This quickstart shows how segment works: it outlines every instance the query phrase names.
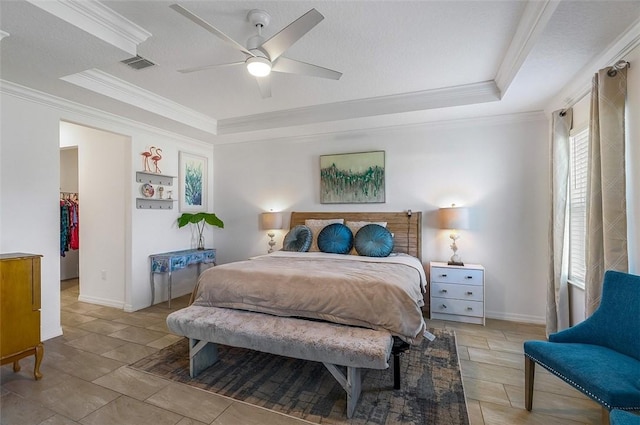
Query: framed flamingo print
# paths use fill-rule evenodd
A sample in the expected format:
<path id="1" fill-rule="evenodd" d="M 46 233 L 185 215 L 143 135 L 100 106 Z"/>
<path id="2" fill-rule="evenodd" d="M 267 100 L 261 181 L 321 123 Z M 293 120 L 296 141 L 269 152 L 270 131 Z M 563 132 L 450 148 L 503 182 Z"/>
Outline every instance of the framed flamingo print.
<path id="1" fill-rule="evenodd" d="M 208 161 L 206 157 L 183 152 L 179 152 L 179 208 L 181 212 L 204 212 L 207 208 L 207 179 Z"/>

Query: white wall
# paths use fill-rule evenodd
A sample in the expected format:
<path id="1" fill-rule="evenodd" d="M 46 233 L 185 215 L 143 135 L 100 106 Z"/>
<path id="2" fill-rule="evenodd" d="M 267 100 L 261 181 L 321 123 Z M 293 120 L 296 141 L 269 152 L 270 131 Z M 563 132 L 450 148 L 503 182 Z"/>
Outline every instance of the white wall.
<path id="1" fill-rule="evenodd" d="M 433 216 L 437 208 L 452 204 L 471 207 L 473 228 L 462 232 L 458 244 L 463 261 L 483 264 L 486 269 L 486 310 L 489 317 L 544 323 L 548 249 L 547 244 L 549 204 L 548 193 L 548 161 L 547 120 L 540 113 L 429 125 L 394 128 L 365 132 L 352 132 L 312 137 L 215 146 L 215 211 L 225 222 L 225 229 L 218 232 L 216 243 L 219 259 L 224 263 L 267 252 L 267 233 L 258 229 L 258 215 L 264 211 L 399 211 L 410 209 L 423 212 L 423 263 L 446 260 L 450 255 L 448 233 L 435 228 Z M 319 155 L 367 151 L 383 149 L 386 153 L 386 204 L 324 205 L 319 203 Z M 279 246 L 286 231 L 276 234 Z"/>
<path id="2" fill-rule="evenodd" d="M 3 253 L 12 252 L 24 252 L 44 255 L 41 262 L 41 335 L 44 340 L 61 334 L 60 318 L 59 203 L 59 172 L 58 117 L 50 112 L 46 106 L 9 96 L 2 95 L 0 102 L 2 106 L 0 113 L 2 123 L 0 133 L 1 146 L 0 159 L 0 249 Z"/>

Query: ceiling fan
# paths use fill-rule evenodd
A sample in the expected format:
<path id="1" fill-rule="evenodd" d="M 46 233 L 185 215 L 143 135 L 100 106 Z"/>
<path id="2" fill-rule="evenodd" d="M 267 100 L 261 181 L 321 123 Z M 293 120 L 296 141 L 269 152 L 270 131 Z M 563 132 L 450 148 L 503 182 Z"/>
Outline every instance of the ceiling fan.
<path id="1" fill-rule="evenodd" d="M 271 71 L 283 73 L 299 74 L 304 75 L 338 80 L 342 75 L 342 73 L 315 65 L 287 58 L 282 55 L 285 51 L 325 18 L 316 9 L 312 9 L 291 23 L 279 32 L 267 40 L 261 35 L 261 30 L 269 24 L 271 17 L 265 10 L 252 9 L 247 15 L 249 22 L 257 28 L 257 35 L 250 37 L 245 47 L 179 4 L 172 4 L 171 8 L 182 15 L 218 37 L 231 46 L 245 54 L 245 61 L 223 64 L 208 65 L 179 70 L 179 72 L 186 73 L 195 72 L 220 67 L 240 65 L 245 65 L 249 73 L 256 77 L 262 98 L 271 97 L 271 86 L 269 76 Z"/>

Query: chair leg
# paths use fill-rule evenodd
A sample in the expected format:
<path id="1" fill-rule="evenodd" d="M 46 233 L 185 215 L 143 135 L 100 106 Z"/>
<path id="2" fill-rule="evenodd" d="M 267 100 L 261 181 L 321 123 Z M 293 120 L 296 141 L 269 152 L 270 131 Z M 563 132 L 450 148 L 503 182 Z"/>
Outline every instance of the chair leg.
<path id="1" fill-rule="evenodd" d="M 533 392 L 534 388 L 535 368 L 535 362 L 531 359 L 525 355 L 525 407 L 527 411 L 531 411 L 532 409 Z"/>

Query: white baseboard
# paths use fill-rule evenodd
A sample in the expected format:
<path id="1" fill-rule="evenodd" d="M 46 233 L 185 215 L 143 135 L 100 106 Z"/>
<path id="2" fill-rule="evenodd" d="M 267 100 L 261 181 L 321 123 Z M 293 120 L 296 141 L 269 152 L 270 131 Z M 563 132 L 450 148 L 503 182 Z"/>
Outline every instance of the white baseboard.
<path id="1" fill-rule="evenodd" d="M 124 303 L 115 300 L 92 297 L 81 295 L 78 297 L 78 301 L 109 307 L 120 309 L 124 309 Z"/>
<path id="2" fill-rule="evenodd" d="M 485 311 L 486 318 L 509 321 L 524 323 L 539 324 L 546 325 L 546 318 L 544 317 L 528 315 L 517 314 L 500 312 L 493 312 Z"/>

